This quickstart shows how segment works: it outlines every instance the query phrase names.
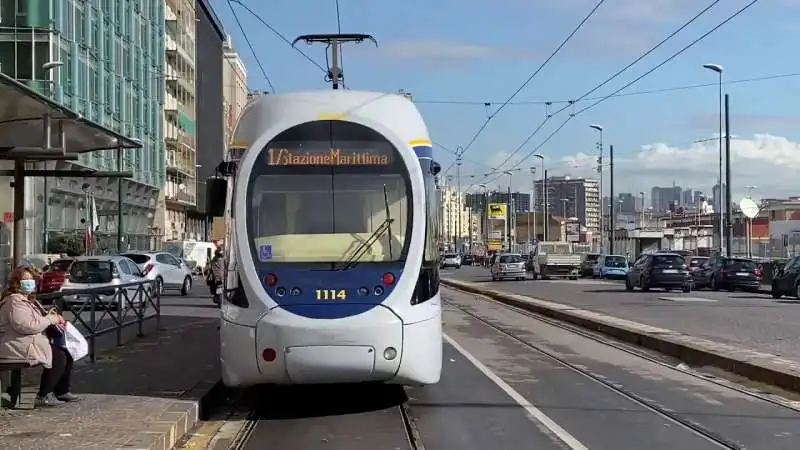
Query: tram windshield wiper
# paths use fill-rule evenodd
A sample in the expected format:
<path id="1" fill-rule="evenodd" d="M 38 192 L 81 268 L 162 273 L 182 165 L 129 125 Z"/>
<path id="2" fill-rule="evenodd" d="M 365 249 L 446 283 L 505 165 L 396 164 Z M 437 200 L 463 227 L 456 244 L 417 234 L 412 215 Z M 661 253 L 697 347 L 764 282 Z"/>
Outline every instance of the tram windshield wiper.
<path id="1" fill-rule="evenodd" d="M 372 234 L 363 242 L 359 245 L 351 256 L 346 260 L 344 265 L 338 270 L 348 270 L 357 264 L 360 259 L 385 232 L 391 228 L 391 223 L 395 220 L 390 218 L 386 218 Z"/>
<path id="2" fill-rule="evenodd" d="M 389 259 L 392 259 L 393 254 L 392 249 L 392 241 L 391 224 L 395 221 L 391 217 L 389 208 L 387 187 L 384 184 L 383 188 L 385 212 L 385 219 L 371 235 L 363 242 L 359 245 L 351 256 L 345 263 L 341 270 L 348 270 L 357 264 L 360 259 L 384 233 L 388 231 L 388 243 Z"/>

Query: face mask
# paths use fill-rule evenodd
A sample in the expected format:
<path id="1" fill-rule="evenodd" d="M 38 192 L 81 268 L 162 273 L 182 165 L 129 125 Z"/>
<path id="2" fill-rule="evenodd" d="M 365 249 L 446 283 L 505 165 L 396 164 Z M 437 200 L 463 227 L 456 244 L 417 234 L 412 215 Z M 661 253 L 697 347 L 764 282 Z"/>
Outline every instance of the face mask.
<path id="1" fill-rule="evenodd" d="M 36 287 L 36 281 L 34 280 L 27 279 L 25 280 L 21 280 L 20 282 L 21 288 L 24 293 L 29 294 L 34 292 Z"/>

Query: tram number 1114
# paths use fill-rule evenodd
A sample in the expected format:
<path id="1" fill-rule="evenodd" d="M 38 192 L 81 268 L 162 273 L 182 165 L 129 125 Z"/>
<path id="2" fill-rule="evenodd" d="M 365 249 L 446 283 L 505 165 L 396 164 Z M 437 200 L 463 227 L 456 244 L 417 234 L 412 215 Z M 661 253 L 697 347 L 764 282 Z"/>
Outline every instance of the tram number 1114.
<path id="1" fill-rule="evenodd" d="M 316 300 L 321 301 L 334 301 L 338 300 L 342 301 L 347 299 L 347 291 L 344 289 L 319 289 L 315 291 L 316 293 Z"/>

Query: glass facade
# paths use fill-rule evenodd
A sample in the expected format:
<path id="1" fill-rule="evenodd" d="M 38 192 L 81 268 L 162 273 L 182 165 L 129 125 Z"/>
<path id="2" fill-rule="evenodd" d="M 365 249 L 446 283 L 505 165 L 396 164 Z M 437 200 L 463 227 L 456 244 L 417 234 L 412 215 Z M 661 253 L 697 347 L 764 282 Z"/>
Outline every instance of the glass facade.
<path id="1" fill-rule="evenodd" d="M 165 0 L 0 0 L 0 70 L 50 97 L 91 120 L 126 136 L 140 140 L 144 148 L 123 151 L 122 170 L 133 172 L 133 178 L 123 180 L 123 233 L 127 247 L 151 247 L 156 199 L 166 180 L 164 123 L 165 83 Z M 45 251 L 44 241 L 56 234 L 81 234 L 86 227 L 81 223 L 86 205 L 84 183 L 96 202 L 101 225 L 97 235 L 98 249 L 116 250 L 118 203 L 117 180 L 89 178 L 51 178 L 47 180 L 33 178 L 29 189 L 32 214 L 29 235 L 42 236 L 29 244 L 29 253 Z M 84 153 L 77 162 L 57 163 L 60 169 L 75 165 L 96 170 L 117 170 L 116 150 Z"/>

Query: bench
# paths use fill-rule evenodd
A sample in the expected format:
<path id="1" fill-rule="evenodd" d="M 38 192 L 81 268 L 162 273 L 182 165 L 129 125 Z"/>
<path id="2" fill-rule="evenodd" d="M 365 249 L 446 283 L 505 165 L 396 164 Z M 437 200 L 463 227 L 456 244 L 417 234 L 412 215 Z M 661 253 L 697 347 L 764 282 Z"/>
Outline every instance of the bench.
<path id="1" fill-rule="evenodd" d="M 15 408 L 19 401 L 22 389 L 22 370 L 33 366 L 27 363 L 4 363 L 0 362 L 0 376 L 5 372 L 10 372 L 10 383 L 5 389 L 2 383 L 2 378 L 0 378 L 0 397 L 2 397 L 2 401 L 0 401 L 0 411 L 7 407 L 8 408 Z M 7 400 L 5 394 L 9 395 Z"/>

